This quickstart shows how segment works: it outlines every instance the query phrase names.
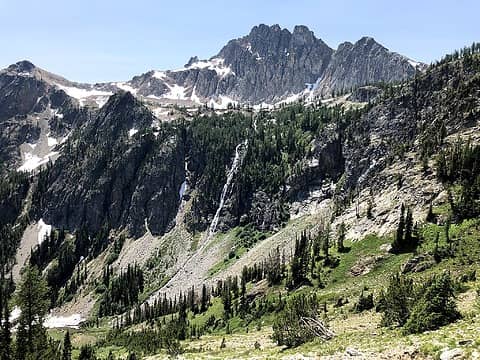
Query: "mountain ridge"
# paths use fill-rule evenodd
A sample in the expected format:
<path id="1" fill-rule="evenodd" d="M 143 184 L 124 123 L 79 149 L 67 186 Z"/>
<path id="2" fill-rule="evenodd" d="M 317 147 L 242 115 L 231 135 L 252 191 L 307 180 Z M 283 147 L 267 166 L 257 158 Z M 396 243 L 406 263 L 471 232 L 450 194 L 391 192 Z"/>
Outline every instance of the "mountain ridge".
<path id="1" fill-rule="evenodd" d="M 271 26 L 261 24 L 252 28 L 248 35 L 230 41 L 222 47 L 218 53 L 206 60 L 201 60 L 194 56 L 187 62 L 183 68 L 171 70 L 157 70 L 153 69 L 138 75 L 127 81 L 108 82 L 91 84 L 72 82 L 36 67 L 31 62 L 24 60 L 9 66 L 7 69 L 29 65 L 27 73 L 38 68 L 40 73 L 47 74 L 46 80 L 58 86 L 71 96 L 83 103 L 102 105 L 107 97 L 119 90 L 131 91 L 135 95 L 163 102 L 175 102 L 191 106 L 207 104 L 221 108 L 226 107 L 228 103 L 238 103 L 255 105 L 264 103 L 273 104 L 306 90 L 309 84 L 315 95 L 328 96 L 334 91 L 346 91 L 353 87 L 378 82 L 400 81 L 413 76 L 417 67 L 421 70 L 425 68 L 424 64 L 415 62 L 404 56 L 390 51 L 378 43 L 371 37 L 363 37 L 355 43 L 344 42 L 335 50 L 331 48 L 305 25 L 296 25 L 292 32 L 276 24 Z M 369 43 L 369 49 L 361 49 L 360 43 Z M 374 71 L 364 72 L 366 67 Z M 380 52 L 382 57 L 376 61 Z M 364 73 L 356 77 L 355 73 Z M 353 56 L 357 61 L 350 61 Z"/>

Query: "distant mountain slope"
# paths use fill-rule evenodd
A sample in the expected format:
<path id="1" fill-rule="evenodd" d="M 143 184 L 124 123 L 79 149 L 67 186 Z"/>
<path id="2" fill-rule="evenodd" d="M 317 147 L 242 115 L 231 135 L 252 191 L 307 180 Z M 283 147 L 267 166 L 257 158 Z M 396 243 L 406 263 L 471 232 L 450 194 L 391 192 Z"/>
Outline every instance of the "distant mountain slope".
<path id="1" fill-rule="evenodd" d="M 136 90 L 139 95 L 202 102 L 212 100 L 220 106 L 228 101 L 254 104 L 267 103 L 272 104 L 308 89 L 317 89 L 322 95 L 329 95 L 333 91 L 344 91 L 356 86 L 379 82 L 402 81 L 414 75 L 417 66 L 423 69 L 424 65 L 410 60 L 406 57 L 390 51 L 376 42 L 373 38 L 363 38 L 354 44 L 348 43 L 341 44 L 336 52 L 319 39 L 305 26 L 296 26 L 292 32 L 277 25 L 269 26 L 263 24 L 254 27 L 247 36 L 229 41 L 217 55 L 207 60 L 200 60 L 194 56 L 182 69 L 171 71 L 151 71 L 135 78 L 125 84 Z"/>

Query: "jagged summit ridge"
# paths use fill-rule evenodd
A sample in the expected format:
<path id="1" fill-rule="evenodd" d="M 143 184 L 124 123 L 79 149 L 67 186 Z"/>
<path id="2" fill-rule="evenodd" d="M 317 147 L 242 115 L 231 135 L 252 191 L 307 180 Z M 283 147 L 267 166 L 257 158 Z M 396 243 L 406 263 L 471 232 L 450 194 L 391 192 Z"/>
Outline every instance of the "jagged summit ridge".
<path id="1" fill-rule="evenodd" d="M 95 84 L 83 84 L 75 83 L 35 67 L 31 62 L 24 60 L 8 67 L 6 71 L 24 75 L 33 74 L 64 91 L 83 105 L 87 104 L 101 106 L 106 102 L 107 98 L 119 90 L 129 91 L 134 95 L 162 103 L 176 103 L 193 106 L 207 104 L 220 108 L 226 108 L 227 104 L 236 102 L 253 105 L 265 103 L 273 104 L 305 90 L 307 84 L 316 84 L 316 93 L 327 96 L 336 91 L 344 91 L 354 87 L 377 82 L 401 81 L 415 75 L 417 63 L 402 55 L 392 52 L 377 42 L 372 37 L 364 36 L 355 43 L 345 42 L 341 44 L 334 50 L 314 34 L 306 25 L 296 25 L 291 32 L 277 24 L 271 26 L 260 24 L 252 28 L 248 35 L 230 41 L 215 55 L 208 59 L 200 59 L 194 55 L 181 69 L 160 71 L 152 70 L 134 77 L 130 81 Z"/>

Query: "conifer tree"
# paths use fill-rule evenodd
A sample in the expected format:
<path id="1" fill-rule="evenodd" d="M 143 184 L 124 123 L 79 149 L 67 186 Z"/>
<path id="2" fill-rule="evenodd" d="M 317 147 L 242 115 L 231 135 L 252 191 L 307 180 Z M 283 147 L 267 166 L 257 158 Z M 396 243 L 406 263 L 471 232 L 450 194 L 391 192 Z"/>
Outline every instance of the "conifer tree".
<path id="1" fill-rule="evenodd" d="M 71 345 L 70 334 L 68 330 L 67 331 L 65 334 L 63 343 L 62 360 L 71 360 L 72 347 Z"/>
<path id="2" fill-rule="evenodd" d="M 47 284 L 40 274 L 38 268 L 29 265 L 24 270 L 17 295 L 17 303 L 21 311 L 17 333 L 17 354 L 21 357 L 18 359 L 22 359 L 29 354 L 39 354 L 46 350 L 47 346 L 46 335 L 46 331 L 43 325 L 44 320 L 47 313 L 49 304 Z"/>
<path id="3" fill-rule="evenodd" d="M 346 234 L 346 227 L 344 222 L 342 222 L 339 226 L 339 228 L 337 234 L 337 248 L 338 252 L 342 252 L 345 251 L 344 244 L 344 242 Z"/>

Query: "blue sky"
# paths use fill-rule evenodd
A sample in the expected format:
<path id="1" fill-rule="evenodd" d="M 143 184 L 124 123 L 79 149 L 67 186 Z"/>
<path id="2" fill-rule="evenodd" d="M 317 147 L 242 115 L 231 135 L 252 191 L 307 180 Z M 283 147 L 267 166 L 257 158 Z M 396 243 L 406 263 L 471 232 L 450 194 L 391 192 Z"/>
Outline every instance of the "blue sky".
<path id="1" fill-rule="evenodd" d="M 247 34 L 253 26 L 261 23 L 278 24 L 291 30 L 296 23 L 306 25 L 334 49 L 343 41 L 355 41 L 365 35 L 371 36 L 387 47 L 417 60 L 430 62 L 455 49 L 480 39 L 480 29 L 478 17 L 480 13 L 480 0 L 396 0 L 392 1 L 368 0 L 264 0 L 208 1 L 179 0 L 175 1 L 155 0 L 0 0 L 0 68 L 22 59 L 29 59 L 37 65 L 76 81 L 92 82 L 124 80 L 150 69 L 172 69 L 182 67 L 192 55 L 197 55 L 201 58 L 208 58 L 217 53 L 228 40 Z"/>

